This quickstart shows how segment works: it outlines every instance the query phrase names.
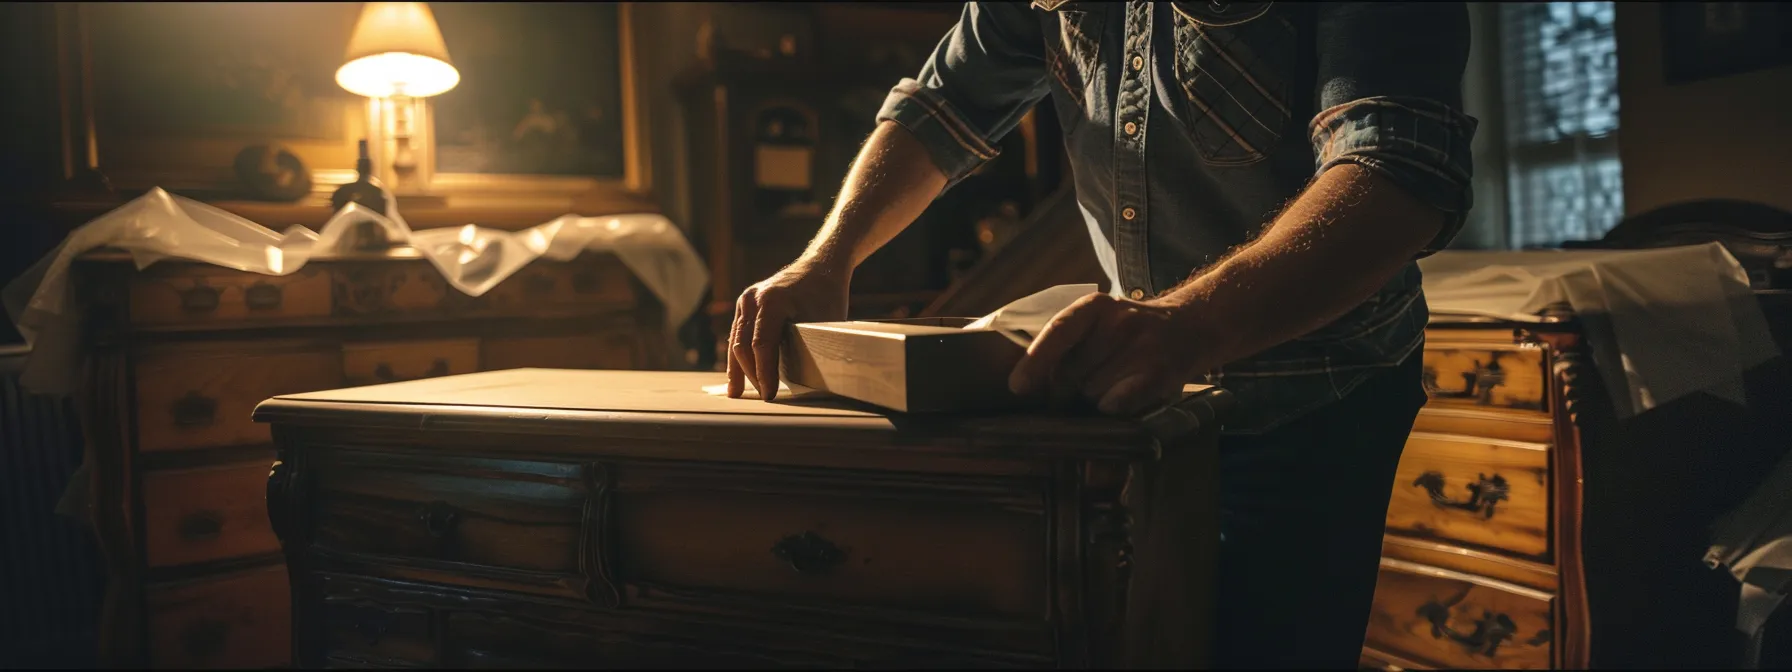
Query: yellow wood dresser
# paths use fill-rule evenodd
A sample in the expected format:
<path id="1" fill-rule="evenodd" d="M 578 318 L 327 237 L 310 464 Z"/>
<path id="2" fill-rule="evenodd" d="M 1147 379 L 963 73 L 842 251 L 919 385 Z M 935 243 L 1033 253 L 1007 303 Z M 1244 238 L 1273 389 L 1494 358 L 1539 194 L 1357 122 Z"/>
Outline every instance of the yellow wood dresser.
<path id="1" fill-rule="evenodd" d="M 163 261 L 139 272 L 124 254 L 99 252 L 77 261 L 74 279 L 77 299 L 88 310 L 81 400 L 93 520 L 107 561 L 109 583 L 101 627 L 101 664 L 169 668 L 285 666 L 290 660 L 288 577 L 265 508 L 265 483 L 274 455 L 269 429 L 250 420 L 253 406 L 270 396 L 488 370 L 546 366 L 565 368 L 664 368 L 667 353 L 662 309 L 613 255 L 588 253 L 568 262 L 534 261 L 481 297 L 469 297 L 447 284 L 435 268 L 409 247 L 381 253 L 313 262 L 291 275 L 270 277 L 191 262 Z"/>
<path id="2" fill-rule="evenodd" d="M 1578 437 L 1562 392 L 1562 382 L 1583 373 L 1575 332 L 1555 324 L 1525 328 L 1491 321 L 1453 323 L 1433 319 L 1423 354 L 1425 384 L 1430 399 L 1416 421 L 1398 469 L 1389 504 L 1381 570 L 1364 647 L 1364 663 L 1371 667 L 1404 668 L 1444 667 L 1534 669 L 1586 666 L 1586 609 L 1576 516 L 1579 510 Z"/>

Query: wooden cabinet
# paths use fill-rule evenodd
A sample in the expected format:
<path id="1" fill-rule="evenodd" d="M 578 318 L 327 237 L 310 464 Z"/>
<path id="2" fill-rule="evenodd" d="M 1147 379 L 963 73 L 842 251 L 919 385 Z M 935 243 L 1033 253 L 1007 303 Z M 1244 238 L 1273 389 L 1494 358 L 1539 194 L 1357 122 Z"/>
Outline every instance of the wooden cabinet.
<path id="1" fill-rule="evenodd" d="M 722 378 L 712 373 L 528 370 L 489 373 L 275 398 L 257 408 L 256 419 L 272 423 L 281 456 L 268 481 L 268 503 L 291 571 L 296 666 L 375 665 L 466 667 L 1078 667 L 1160 663 L 1183 669 L 1201 666 L 1211 639 L 1211 575 L 1218 536 L 1214 476 L 1217 419 L 1229 397 L 1209 388 L 1165 414 L 1187 420 L 1157 426 L 1100 417 L 1018 416 L 889 417 L 843 401 L 773 404 L 708 395 L 700 390 Z M 1182 647 L 1168 655 L 1142 646 Z"/>
<path id="2" fill-rule="evenodd" d="M 88 309 L 84 419 L 94 519 L 110 571 L 101 642 L 103 664 L 178 668 L 265 667 L 290 662 L 288 580 L 265 506 L 265 482 L 273 455 L 268 427 L 250 419 L 255 404 L 275 395 L 520 367 L 663 368 L 666 343 L 658 305 L 614 256 L 589 253 L 566 263 L 538 260 L 481 298 L 467 296 L 447 285 L 435 269 L 407 248 L 383 256 L 315 261 L 289 276 L 269 277 L 183 261 L 163 261 L 139 272 L 123 255 L 99 253 L 76 262 L 77 299 Z M 392 535 L 385 525 L 438 511 L 441 486 L 455 484 L 453 475 L 370 471 L 378 480 L 320 480 L 321 496 L 343 513 L 338 542 L 362 553 L 414 547 L 423 559 L 461 558 L 423 528 L 414 536 Z M 552 511 L 530 519 L 527 493 L 547 492 L 538 473 L 518 480 L 522 503 L 503 498 L 453 504 L 464 518 L 437 522 L 524 560 L 521 565 L 484 558 L 498 574 L 538 571 L 553 558 L 514 540 L 546 538 Z M 579 525 L 580 508 L 562 516 L 569 538 Z"/>

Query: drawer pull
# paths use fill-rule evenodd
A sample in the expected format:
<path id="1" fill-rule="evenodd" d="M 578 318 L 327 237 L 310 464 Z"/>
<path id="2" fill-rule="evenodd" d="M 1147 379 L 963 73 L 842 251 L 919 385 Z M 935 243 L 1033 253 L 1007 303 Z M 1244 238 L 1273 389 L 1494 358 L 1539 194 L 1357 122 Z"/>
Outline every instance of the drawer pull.
<path id="1" fill-rule="evenodd" d="M 203 511 L 187 515 L 182 518 L 178 528 L 178 534 L 182 539 L 190 541 L 201 541 L 215 538 L 221 533 L 223 521 L 221 515 L 214 511 Z"/>
<path id="2" fill-rule="evenodd" d="M 205 659 L 215 655 L 222 651 L 227 640 L 231 624 L 226 621 L 206 618 L 202 618 L 189 623 L 181 632 L 181 640 L 184 651 L 190 658 Z"/>
<path id="3" fill-rule="evenodd" d="M 187 428 L 209 426 L 214 422 L 217 408 L 217 400 L 202 395 L 195 391 L 191 391 L 172 404 L 171 413 L 176 427 Z"/>
<path id="4" fill-rule="evenodd" d="M 1416 612 L 1430 623 L 1433 639 L 1449 639 L 1461 645 L 1468 654 L 1493 658 L 1503 643 L 1518 634 L 1516 625 L 1508 615 L 1484 610 L 1482 617 L 1474 622 L 1473 630 L 1465 634 L 1449 626 L 1450 609 L 1467 596 L 1466 590 L 1449 600 L 1441 602 L 1433 598 L 1420 606 Z M 1523 644 L 1532 647 L 1548 644 L 1552 637 L 1551 631 L 1544 628 Z"/>
<path id="5" fill-rule="evenodd" d="M 773 554 L 781 560 L 791 565 L 793 569 L 805 575 L 825 575 L 843 563 L 846 558 L 846 551 L 812 531 L 807 531 L 799 535 L 791 535 L 780 540 L 772 549 Z"/>
<path id="6" fill-rule="evenodd" d="M 389 363 L 380 363 L 376 366 L 374 374 L 377 379 L 386 382 L 400 382 L 428 378 L 445 376 L 450 373 L 450 364 L 446 358 L 436 358 L 430 368 L 421 376 L 414 378 L 405 378 L 397 376 Z"/>
<path id="7" fill-rule="evenodd" d="M 441 538 L 453 531 L 459 521 L 459 516 L 452 506 L 443 501 L 436 501 L 420 507 L 417 514 L 419 520 L 424 526 L 426 532 L 432 537 Z"/>
<path id="8" fill-rule="evenodd" d="M 1424 367 L 1422 377 L 1423 386 L 1429 395 L 1436 398 L 1472 399 L 1482 404 L 1492 404 L 1492 390 L 1504 383 L 1506 375 L 1496 358 L 1484 366 L 1479 360 L 1475 360 L 1475 369 L 1458 374 L 1463 378 L 1464 386 L 1461 391 L 1448 391 L 1441 388 L 1437 380 L 1438 373 L 1435 368 L 1428 366 Z"/>
<path id="9" fill-rule="evenodd" d="M 282 287 L 264 282 L 259 282 L 245 289 L 244 301 L 247 307 L 252 310 L 267 310 L 278 309 L 281 305 L 283 297 Z"/>
<path id="10" fill-rule="evenodd" d="M 1441 472 L 1426 471 L 1413 481 L 1412 486 L 1425 489 L 1432 502 L 1440 508 L 1452 508 L 1478 513 L 1485 519 L 1491 519 L 1499 502 L 1509 499 L 1510 487 L 1506 479 L 1497 473 L 1491 477 L 1479 473 L 1477 481 L 1466 486 L 1469 493 L 1468 499 L 1461 501 L 1452 501 L 1443 493 L 1445 478 Z"/>
<path id="11" fill-rule="evenodd" d="M 220 302 L 220 289 L 208 286 L 200 285 L 182 291 L 180 295 L 182 309 L 191 312 L 209 312 L 217 309 Z"/>

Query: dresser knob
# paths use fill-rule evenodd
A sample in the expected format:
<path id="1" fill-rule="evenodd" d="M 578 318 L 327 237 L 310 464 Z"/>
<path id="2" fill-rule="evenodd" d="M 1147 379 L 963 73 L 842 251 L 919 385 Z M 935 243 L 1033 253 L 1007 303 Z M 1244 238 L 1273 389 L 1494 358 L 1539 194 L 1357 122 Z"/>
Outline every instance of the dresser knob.
<path id="1" fill-rule="evenodd" d="M 1485 519 L 1491 519 L 1499 502 L 1508 500 L 1510 488 L 1506 479 L 1497 473 L 1490 477 L 1484 474 L 1477 474 L 1477 481 L 1466 486 L 1470 496 L 1465 500 L 1457 501 L 1449 499 L 1443 492 L 1445 485 L 1445 477 L 1440 471 L 1426 471 L 1411 484 L 1424 489 L 1434 504 L 1440 508 L 1452 508 L 1476 513 Z"/>
<path id="2" fill-rule="evenodd" d="M 217 401 L 209 397 L 202 395 L 195 391 L 191 391 L 172 404 L 171 414 L 176 426 L 184 428 L 208 426 L 214 422 L 217 408 Z"/>
<path id="3" fill-rule="evenodd" d="M 419 520 L 424 526 L 425 530 L 431 537 L 440 538 L 445 536 L 454 530 L 459 520 L 458 512 L 451 506 L 443 501 L 436 501 L 420 507 L 417 514 Z"/>
<path id="4" fill-rule="evenodd" d="M 417 378 L 404 378 L 397 375 L 390 364 L 382 362 L 377 365 L 374 372 L 374 378 L 387 383 L 446 376 L 450 374 L 450 362 L 445 358 L 436 358 L 430 368 Z"/>
<path id="5" fill-rule="evenodd" d="M 779 541 L 772 549 L 774 555 L 800 573 L 807 575 L 825 575 L 843 563 L 846 558 L 846 551 L 813 531 L 786 537 Z"/>
<path id="6" fill-rule="evenodd" d="M 244 301 L 247 307 L 252 310 L 270 310 L 277 309 L 282 305 L 283 293 L 280 286 L 265 282 L 259 282 L 245 289 Z"/>
<path id="7" fill-rule="evenodd" d="M 191 312 L 209 312 L 217 309 L 220 301 L 220 290 L 214 287 L 200 285 L 182 291 L 180 295 L 182 309 Z"/>

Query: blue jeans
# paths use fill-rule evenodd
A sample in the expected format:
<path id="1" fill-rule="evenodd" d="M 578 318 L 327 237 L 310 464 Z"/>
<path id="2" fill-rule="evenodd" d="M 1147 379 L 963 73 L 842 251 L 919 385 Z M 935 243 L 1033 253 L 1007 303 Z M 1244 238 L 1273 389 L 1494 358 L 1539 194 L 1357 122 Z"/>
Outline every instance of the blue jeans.
<path id="1" fill-rule="evenodd" d="M 1418 410 L 1427 399 L 1421 384 L 1422 354 L 1417 350 L 1403 362 L 1378 373 L 1337 402 L 1307 414 L 1271 432 L 1255 436 L 1223 436 L 1220 441 L 1221 523 L 1216 664 L 1221 669 L 1260 668 L 1355 669 L 1376 584 L 1385 515 L 1397 465 Z"/>

